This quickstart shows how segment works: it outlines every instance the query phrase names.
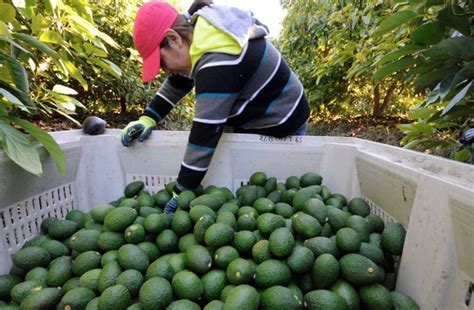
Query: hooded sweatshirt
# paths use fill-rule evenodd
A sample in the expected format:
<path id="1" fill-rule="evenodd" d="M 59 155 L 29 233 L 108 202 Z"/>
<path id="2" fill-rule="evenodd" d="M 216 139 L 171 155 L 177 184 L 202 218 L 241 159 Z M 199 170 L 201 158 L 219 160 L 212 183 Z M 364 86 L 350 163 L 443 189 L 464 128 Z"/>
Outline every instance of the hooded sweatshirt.
<path id="1" fill-rule="evenodd" d="M 177 103 L 195 86 L 196 102 L 195 113 L 185 154 L 177 180 L 177 191 L 188 189 L 194 190 L 199 186 L 209 167 L 212 157 L 225 126 L 230 126 L 236 133 L 253 133 L 281 137 L 290 135 L 303 125 L 309 117 L 309 108 L 301 83 L 283 59 L 280 53 L 265 37 L 269 30 L 255 18 L 250 11 L 224 6 L 204 7 L 195 13 L 191 19 L 195 26 L 190 52 L 192 70 L 189 78 L 178 76 L 169 76 L 145 111 L 145 115 L 152 117 L 159 123 Z"/>

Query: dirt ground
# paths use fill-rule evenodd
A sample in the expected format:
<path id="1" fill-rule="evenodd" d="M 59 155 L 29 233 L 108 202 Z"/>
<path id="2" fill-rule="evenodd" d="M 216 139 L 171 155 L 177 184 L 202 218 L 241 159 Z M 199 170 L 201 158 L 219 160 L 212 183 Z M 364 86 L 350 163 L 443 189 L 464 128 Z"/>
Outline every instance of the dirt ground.
<path id="1" fill-rule="evenodd" d="M 355 118 L 351 118 L 325 119 L 317 122 L 313 122 L 310 127 L 308 132 L 310 135 L 329 136 L 339 136 L 354 137 L 373 141 L 392 145 L 399 146 L 403 135 L 395 126 L 408 121 L 398 117 L 388 117 L 380 119 L 376 119 L 364 117 L 357 117 Z"/>

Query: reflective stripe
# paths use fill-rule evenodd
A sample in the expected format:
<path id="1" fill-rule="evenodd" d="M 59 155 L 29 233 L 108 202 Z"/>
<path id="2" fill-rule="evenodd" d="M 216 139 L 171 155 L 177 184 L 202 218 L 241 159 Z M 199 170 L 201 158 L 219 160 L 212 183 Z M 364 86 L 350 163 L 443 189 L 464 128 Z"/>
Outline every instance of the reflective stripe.
<path id="1" fill-rule="evenodd" d="M 244 102 L 244 103 L 235 114 L 229 116 L 229 118 L 231 118 L 240 115 L 245 108 L 251 100 L 252 101 L 259 93 L 273 78 L 277 71 L 280 66 L 281 60 L 281 54 L 278 54 L 279 58 L 274 70 L 270 76 L 252 96 L 251 98 Z"/>
<path id="2" fill-rule="evenodd" d="M 197 167 L 189 165 L 183 162 L 182 161 L 182 165 L 187 168 L 192 170 L 199 171 L 203 172 L 208 170 L 208 167 L 204 168 Z"/>
<path id="3" fill-rule="evenodd" d="M 217 124 L 226 123 L 228 118 L 222 119 L 213 120 L 211 119 L 193 118 L 193 121 L 202 123 L 211 124 Z"/>
<path id="4" fill-rule="evenodd" d="M 273 127 L 281 124 L 285 122 L 291 115 L 298 105 L 303 95 L 303 89 L 301 89 L 300 94 L 298 98 L 289 113 L 279 122 L 275 124 L 268 125 L 256 127 L 245 127 L 245 129 L 259 129 Z"/>
<path id="5" fill-rule="evenodd" d="M 205 68 L 217 66 L 233 65 L 238 64 L 242 61 L 243 57 L 244 57 L 248 47 L 248 44 L 246 44 L 238 59 L 233 60 L 223 61 L 219 61 L 206 64 L 201 67 L 196 71 L 198 71 Z"/>
<path id="6" fill-rule="evenodd" d="M 159 92 L 157 92 L 156 95 L 160 96 L 162 98 L 166 101 L 172 106 L 174 107 L 175 105 L 172 101 L 165 96 Z"/>

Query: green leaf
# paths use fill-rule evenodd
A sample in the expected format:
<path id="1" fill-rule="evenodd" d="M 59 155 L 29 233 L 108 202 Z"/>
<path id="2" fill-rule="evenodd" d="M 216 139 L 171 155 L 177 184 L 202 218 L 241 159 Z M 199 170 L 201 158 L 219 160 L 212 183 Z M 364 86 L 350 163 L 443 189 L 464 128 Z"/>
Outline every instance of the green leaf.
<path id="1" fill-rule="evenodd" d="M 435 130 L 432 125 L 422 122 L 417 122 L 419 123 L 414 123 L 413 126 L 414 130 L 424 134 L 432 134 Z"/>
<path id="2" fill-rule="evenodd" d="M 93 19 L 91 10 L 89 6 L 89 3 L 84 1 L 72 1 L 71 3 L 70 1 L 71 9 L 67 11 L 74 14 L 75 15 L 80 16 L 90 22 L 93 22 Z"/>
<path id="3" fill-rule="evenodd" d="M 55 0 L 45 0 L 44 3 L 46 10 L 49 14 L 52 14 L 55 9 L 56 9 L 57 5 L 57 1 Z"/>
<path id="4" fill-rule="evenodd" d="M 90 55 L 95 55 L 99 57 L 107 57 L 107 52 L 101 49 L 96 47 L 89 43 L 85 43 L 83 46 L 85 49 L 87 54 Z"/>
<path id="5" fill-rule="evenodd" d="M 101 39 L 112 47 L 118 49 L 120 48 L 120 45 L 113 40 L 110 36 L 102 32 L 99 32 L 98 37 L 101 38 Z"/>
<path id="6" fill-rule="evenodd" d="M 36 15 L 38 11 L 38 8 L 37 1 L 39 5 L 40 3 L 41 2 L 34 0 L 13 0 L 12 2 L 17 8 L 21 8 L 21 15 L 27 18 L 27 19 L 31 19 Z"/>
<path id="7" fill-rule="evenodd" d="M 50 29 L 51 21 L 46 18 L 41 14 L 36 14 L 38 15 L 34 15 L 32 19 L 31 26 L 32 34 L 36 34 L 41 33 L 44 31 L 48 31 L 47 30 L 49 27 Z"/>
<path id="8" fill-rule="evenodd" d="M 474 115 L 474 108 L 469 107 L 465 105 L 455 105 L 449 112 L 449 113 L 442 117 L 441 116 L 441 112 L 443 111 L 439 111 L 433 115 L 430 119 L 427 120 L 427 122 L 435 122 L 439 120 L 444 123 L 447 120 L 452 120 L 463 119 L 472 118 Z"/>
<path id="9" fill-rule="evenodd" d="M 444 63 L 435 61 L 433 62 L 429 62 L 425 60 L 421 57 L 416 58 L 420 61 L 420 62 L 416 64 L 416 66 L 410 69 L 405 76 L 405 81 L 410 81 L 417 77 L 418 76 L 427 73 L 440 67 Z"/>
<path id="10" fill-rule="evenodd" d="M 26 49 L 14 41 L 12 39 L 9 35 L 9 37 L 1 36 L 0 34 L 0 40 L 4 41 L 9 43 L 16 48 L 27 54 L 30 54 L 30 52 Z"/>
<path id="11" fill-rule="evenodd" d="M 27 131 L 34 138 L 42 144 L 47 151 L 51 156 L 58 168 L 61 174 L 66 175 L 67 168 L 65 155 L 55 140 L 46 132 L 29 121 L 18 118 L 12 118 L 13 121 Z"/>
<path id="12" fill-rule="evenodd" d="M 8 101 L 22 110 L 26 112 L 28 112 L 28 110 L 26 106 L 15 96 L 7 90 L 3 88 L 0 87 L 0 95 L 3 95 Z"/>
<path id="13" fill-rule="evenodd" d="M 43 172 L 39 155 L 36 149 L 26 137 L 23 133 L 11 126 L 5 121 L 0 119 L 0 134 L 4 153 L 15 163 L 27 171 L 38 176 Z"/>
<path id="14" fill-rule="evenodd" d="M 452 13 L 450 8 L 446 8 L 439 11 L 437 17 L 440 23 L 450 28 L 452 28 L 467 36 L 471 36 L 471 27 L 468 15 L 454 14 Z M 458 6 L 454 5 L 454 7 L 458 7 L 460 11 L 464 10 Z"/>
<path id="15" fill-rule="evenodd" d="M 455 66 L 453 67 L 442 67 L 434 69 L 428 72 L 417 77 L 415 84 L 415 92 L 419 92 L 427 88 L 433 87 L 445 78 L 447 74 L 451 74 L 458 71 L 459 67 Z"/>
<path id="16" fill-rule="evenodd" d="M 10 56 L 0 53 L 0 60 L 1 60 L 5 61 L 8 65 L 9 70 L 14 82 L 16 87 L 21 91 L 25 93 L 29 93 L 29 88 L 28 77 L 25 69 L 18 60 Z"/>
<path id="17" fill-rule="evenodd" d="M 69 15 L 69 17 L 73 22 L 76 25 L 74 26 L 84 29 L 87 33 L 88 31 L 88 35 L 94 37 L 98 37 L 107 43 L 111 46 L 115 48 L 119 48 L 119 46 L 111 37 L 104 33 L 100 31 L 91 23 L 85 19 L 79 16 L 75 15 Z"/>
<path id="18" fill-rule="evenodd" d="M 419 134 L 415 133 L 405 132 L 401 131 L 406 135 L 400 140 L 400 145 L 403 145 L 407 143 L 412 140 L 417 139 L 419 136 Z"/>
<path id="19" fill-rule="evenodd" d="M 48 30 L 50 31 L 45 31 L 40 35 L 39 40 L 43 42 L 57 44 L 61 44 L 65 41 L 64 40 L 60 34 L 54 31 Z"/>
<path id="20" fill-rule="evenodd" d="M 412 66 L 417 63 L 417 60 L 412 58 L 413 57 L 407 57 L 391 62 L 381 68 L 373 74 L 373 79 L 377 81 L 395 72 L 397 72 L 408 68 Z"/>
<path id="21" fill-rule="evenodd" d="M 468 119 L 474 117 L 474 108 L 469 107 L 465 105 L 460 104 L 455 106 L 450 110 L 449 109 L 449 113 L 444 116 L 443 115 L 443 119 L 448 120 L 455 120 L 459 118 L 462 119 Z M 441 112 L 440 115 L 441 117 Z"/>
<path id="22" fill-rule="evenodd" d="M 89 63 L 90 62 L 99 66 L 105 70 L 113 76 L 118 79 L 120 79 L 122 73 L 119 67 L 113 63 L 107 60 L 95 59 L 89 59 Z"/>
<path id="23" fill-rule="evenodd" d="M 457 161 L 463 162 L 467 162 L 471 157 L 471 153 L 468 149 L 464 148 L 463 149 L 457 152 L 453 155 L 453 159 Z"/>
<path id="24" fill-rule="evenodd" d="M 474 59 L 474 41 L 472 38 L 462 37 L 454 37 L 452 38 L 445 39 L 441 41 L 441 42 L 427 50 L 424 54 L 433 60 L 437 60 L 442 61 L 448 59 L 456 59 L 469 61 Z"/>
<path id="25" fill-rule="evenodd" d="M 433 108 L 426 108 L 420 107 L 422 108 L 417 108 L 410 110 L 408 114 L 410 119 L 426 119 L 432 116 L 433 114 L 437 112 L 437 110 Z"/>
<path id="26" fill-rule="evenodd" d="M 32 113 L 36 112 L 37 109 L 34 103 L 33 103 L 28 95 L 20 90 L 0 80 L 0 88 L 3 88 L 15 97 L 22 103 L 26 106 L 29 112 Z"/>
<path id="27" fill-rule="evenodd" d="M 69 72 L 63 60 L 61 59 L 53 59 L 53 61 L 56 65 L 59 70 L 67 77 L 65 78 L 69 77 Z"/>
<path id="28" fill-rule="evenodd" d="M 416 52 L 424 49 L 427 47 L 415 45 L 408 45 L 402 47 L 395 51 L 385 55 L 375 64 L 379 66 L 380 66 L 404 56 L 415 53 Z"/>
<path id="29" fill-rule="evenodd" d="M 4 22 L 0 21 L 0 36 L 9 37 L 11 37 L 11 34 L 8 28 Z"/>
<path id="30" fill-rule="evenodd" d="M 78 93 L 77 91 L 73 89 L 63 85 L 57 84 L 53 87 L 52 91 L 60 94 L 67 95 L 77 95 Z"/>
<path id="31" fill-rule="evenodd" d="M 0 66 L 0 80 L 8 84 L 15 84 L 11 75 L 10 68 L 6 65 L 2 65 L 4 66 Z"/>
<path id="32" fill-rule="evenodd" d="M 63 95 L 55 93 L 51 93 L 52 96 L 57 104 L 61 106 L 65 109 L 69 111 L 75 111 L 76 107 L 86 109 L 86 108 L 81 102 L 74 98 L 67 95 Z"/>
<path id="33" fill-rule="evenodd" d="M 418 16 L 415 12 L 409 10 L 405 10 L 396 13 L 384 19 L 380 25 L 375 31 L 373 34 L 375 36 L 379 36 L 384 34 L 396 28 L 401 25 L 410 21 Z"/>
<path id="34" fill-rule="evenodd" d="M 0 15 L 0 20 L 6 23 L 12 22 L 15 18 L 16 12 L 15 8 L 11 5 L 7 3 L 0 3 L 0 12 L 2 12 Z"/>
<path id="35" fill-rule="evenodd" d="M 103 61 L 107 63 L 113 71 L 114 72 L 116 77 L 119 78 L 122 76 L 122 72 L 120 68 L 114 63 L 113 62 L 106 59 L 103 59 Z"/>
<path id="36" fill-rule="evenodd" d="M 405 145 L 404 146 L 405 149 L 413 149 L 418 146 L 422 144 L 428 140 L 425 138 L 421 139 L 416 139 L 411 141 Z"/>
<path id="37" fill-rule="evenodd" d="M 422 106 L 427 106 L 432 104 L 438 101 L 439 98 L 440 100 L 440 91 L 439 93 L 440 84 L 438 84 L 434 89 L 429 92 L 428 96 L 423 103 Z"/>
<path id="38" fill-rule="evenodd" d="M 59 58 L 59 56 L 56 51 L 55 51 L 48 46 L 44 43 L 29 35 L 21 33 L 14 33 L 13 36 L 15 38 L 29 44 L 30 45 L 41 51 L 54 58 Z"/>
<path id="39" fill-rule="evenodd" d="M 471 80 L 474 79 L 474 61 L 470 61 L 470 62 L 464 64 L 461 70 L 460 69 L 457 73 L 449 86 L 450 88 L 456 86 L 463 81 L 467 80 Z"/>
<path id="40" fill-rule="evenodd" d="M 444 0 L 426 0 L 425 5 L 425 7 L 429 7 L 437 5 L 442 5 L 444 4 Z"/>
<path id="41" fill-rule="evenodd" d="M 63 59 L 63 63 L 64 63 L 68 71 L 74 79 L 76 79 L 87 92 L 88 89 L 88 84 L 77 67 L 70 61 L 66 59 Z"/>
<path id="42" fill-rule="evenodd" d="M 426 45 L 424 46 L 433 45 L 438 43 L 444 38 L 445 32 L 445 27 L 441 24 L 437 22 L 428 22 L 418 27 L 411 35 L 411 40 L 417 45 Z"/>
<path id="43" fill-rule="evenodd" d="M 52 112 L 53 112 L 57 113 L 63 116 L 79 126 L 82 126 L 82 124 L 80 123 L 75 119 L 71 117 L 68 113 L 63 110 L 59 109 L 54 109 L 53 107 Z"/>
<path id="44" fill-rule="evenodd" d="M 439 91 L 440 97 L 442 100 L 449 94 L 453 80 L 457 74 L 459 69 L 457 66 L 456 69 L 449 72 L 446 72 L 446 76 L 440 81 L 439 86 Z"/>
<path id="45" fill-rule="evenodd" d="M 402 124 L 396 125 L 397 128 L 403 132 L 406 133 L 415 131 L 415 127 L 414 129 L 412 122 L 411 124 Z"/>
<path id="46" fill-rule="evenodd" d="M 469 90 L 471 86 L 473 81 L 472 80 L 453 98 L 452 98 L 448 105 L 446 107 L 441 114 L 441 116 L 443 116 L 447 114 L 451 109 L 453 107 L 460 101 L 463 99 Z"/>

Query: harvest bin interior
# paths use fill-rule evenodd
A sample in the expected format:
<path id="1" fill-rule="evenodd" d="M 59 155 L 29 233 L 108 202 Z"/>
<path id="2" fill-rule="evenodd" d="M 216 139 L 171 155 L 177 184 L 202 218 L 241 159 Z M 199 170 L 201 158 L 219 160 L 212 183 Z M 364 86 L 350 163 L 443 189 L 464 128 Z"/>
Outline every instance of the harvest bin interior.
<path id="1" fill-rule="evenodd" d="M 300 176 L 306 172 L 317 172 L 323 176 L 323 183 L 334 192 L 342 193 L 348 198 L 363 197 L 370 205 L 374 213 L 378 214 L 387 222 L 394 221 L 402 223 L 408 231 L 400 264 L 396 290 L 409 294 L 424 309 L 474 309 L 474 299 L 471 295 L 474 279 L 474 166 L 439 158 L 386 145 L 353 138 L 331 137 L 289 137 L 281 139 L 255 135 L 224 134 L 221 140 L 203 185 L 225 186 L 234 191 L 248 180 L 251 174 L 258 170 L 283 181 L 290 176 Z M 155 192 L 176 178 L 187 143 L 188 132 L 155 131 L 147 141 L 125 148 L 120 143 L 119 130 L 107 130 L 102 136 L 86 136 L 79 130 L 53 133 L 54 137 L 65 152 L 67 160 L 67 175 L 61 175 L 51 159 L 42 151 L 43 176 L 36 177 L 20 169 L 0 152 L 0 274 L 8 273 L 11 266 L 11 255 L 21 248 L 26 241 L 39 234 L 41 220 L 50 216 L 63 218 L 72 208 L 87 211 L 97 204 L 110 202 L 123 195 L 124 185 L 134 180 L 143 180 L 149 192 Z"/>

